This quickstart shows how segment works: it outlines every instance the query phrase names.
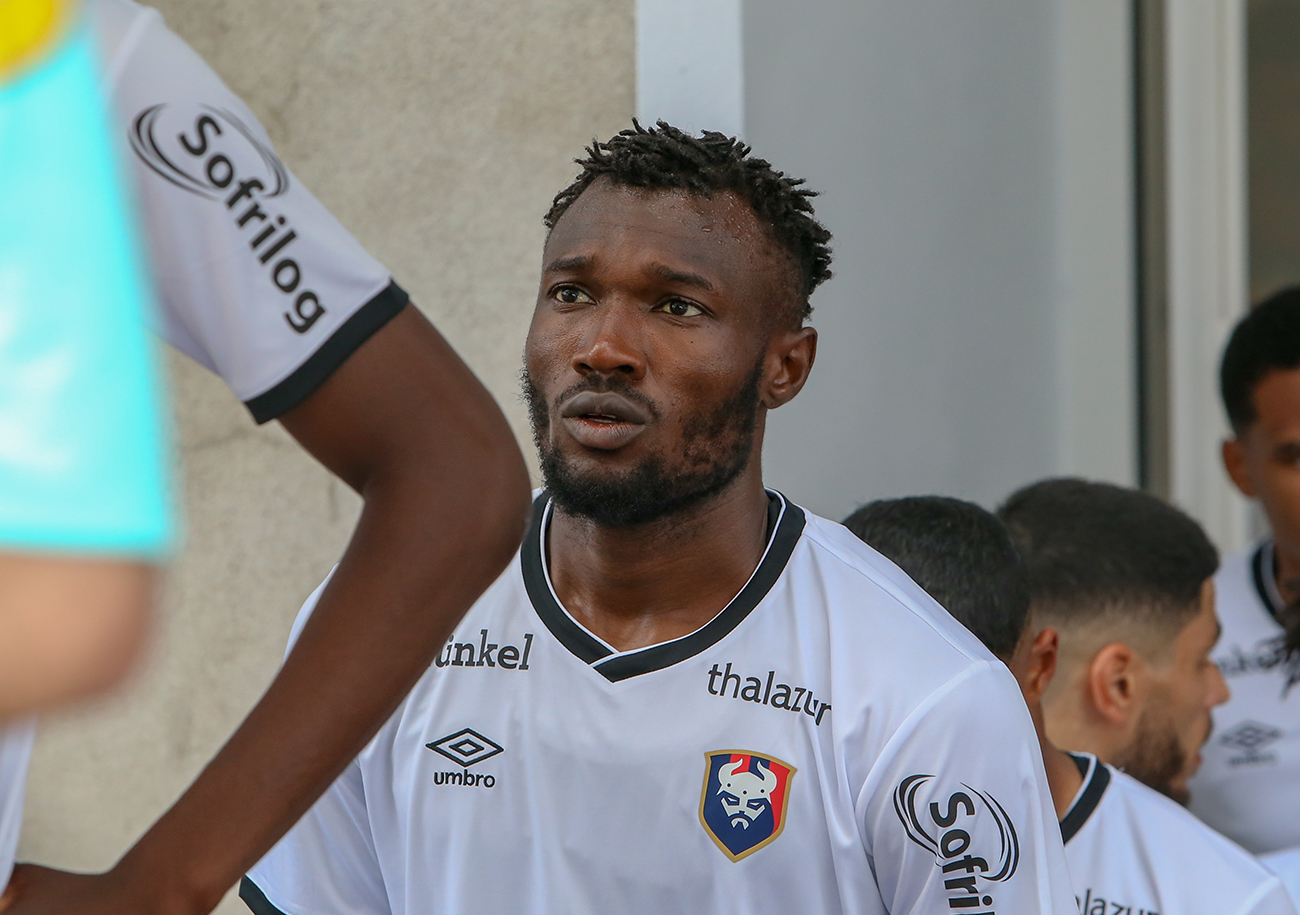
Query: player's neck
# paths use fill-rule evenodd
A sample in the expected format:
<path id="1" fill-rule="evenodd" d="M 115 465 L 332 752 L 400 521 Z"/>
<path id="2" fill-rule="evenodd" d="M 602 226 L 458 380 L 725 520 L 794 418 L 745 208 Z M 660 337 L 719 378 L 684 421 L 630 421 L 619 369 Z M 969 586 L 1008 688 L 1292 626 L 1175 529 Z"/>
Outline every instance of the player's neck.
<path id="1" fill-rule="evenodd" d="M 552 585 L 563 606 L 581 623 L 618 650 L 630 650 L 685 636 L 711 620 L 745 584 L 757 565 L 765 548 L 768 498 L 761 484 L 761 470 L 756 463 L 720 495 L 685 514 L 630 528 L 608 528 L 556 510 L 551 522 L 547 544 Z"/>
<path id="2" fill-rule="evenodd" d="M 1049 789 L 1058 821 L 1062 819 L 1068 811 L 1083 782 L 1083 777 L 1070 755 L 1053 744 L 1048 738 L 1042 723 L 1041 705 L 1035 719 L 1036 731 L 1043 756 Z"/>

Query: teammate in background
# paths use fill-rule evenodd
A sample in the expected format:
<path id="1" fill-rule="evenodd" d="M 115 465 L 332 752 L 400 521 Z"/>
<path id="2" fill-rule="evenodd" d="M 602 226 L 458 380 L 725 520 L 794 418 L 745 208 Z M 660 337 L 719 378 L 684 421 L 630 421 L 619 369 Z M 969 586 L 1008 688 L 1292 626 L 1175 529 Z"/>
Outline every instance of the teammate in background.
<path id="1" fill-rule="evenodd" d="M 1039 755 L 1013 677 L 924 593 L 839 526 L 808 514 L 762 484 L 761 451 L 766 415 L 798 395 L 812 367 L 817 334 L 805 325 L 811 291 L 829 276 L 829 233 L 815 221 L 807 192 L 736 141 L 712 132 L 695 139 L 663 123 L 595 144 L 548 214 L 540 289 L 526 346 L 524 384 L 546 484 L 518 559 L 475 606 L 404 705 L 301 823 L 252 872 L 241 893 L 255 913 L 401 913 L 791 912 L 900 913 L 947 911 L 1065 912 L 1072 903 Z"/>
<path id="2" fill-rule="evenodd" d="M 252 113 L 186 45 L 166 29 L 157 13 L 127 0 L 100 0 L 95 6 L 102 59 L 100 77 L 119 115 L 115 131 L 133 168 L 141 215 L 153 260 L 164 334 L 174 345 L 220 375 L 260 423 L 276 418 L 312 454 L 364 498 L 364 509 L 346 553 L 283 670 L 244 723 L 185 794 L 106 875 L 83 876 L 20 866 L 6 896 L 14 913 L 206 913 L 296 820 L 360 750 L 431 662 L 464 611 L 506 565 L 522 533 L 528 504 L 526 469 L 506 423 L 490 396 L 391 278 L 281 164 Z M 8 773 L 25 771 L 29 740 L 0 763 Z M 0 822 L 15 824 L 21 808 L 10 795 L 0 808 Z"/>
<path id="3" fill-rule="evenodd" d="M 1195 521 L 1153 496 L 1113 485 L 1058 478 L 1034 484 L 1015 492 L 998 511 L 1025 561 L 1035 624 L 1058 631 L 1061 645 L 1058 675 L 1044 697 L 1048 737 L 1058 746 L 1090 752 L 1185 806 L 1188 800 L 1188 781 L 1200 762 L 1200 751 L 1212 729 L 1210 709 L 1228 700 L 1228 688 L 1209 655 L 1219 635 L 1212 578 L 1218 564 L 1217 552 Z"/>
<path id="4" fill-rule="evenodd" d="M 1300 289 L 1288 289 L 1260 304 L 1240 321 L 1227 343 L 1221 366 L 1220 386 L 1233 437 L 1223 444 L 1223 462 L 1237 489 L 1260 505 L 1269 525 L 1269 535 L 1243 552 L 1227 558 L 1215 581 L 1223 633 L 1214 657 L 1232 689 L 1232 698 L 1219 715 L 1221 726 L 1205 751 L 1205 764 L 1193 782 L 1192 810 L 1210 824 L 1255 852 L 1268 852 L 1300 845 L 1300 672 L 1300 518 Z"/>
<path id="5" fill-rule="evenodd" d="M 1004 661 L 1018 678 L 1037 730 L 1081 915 L 1102 915 L 1116 911 L 1170 915 L 1230 912 L 1239 915 L 1294 915 L 1295 909 L 1278 879 L 1244 851 L 1153 790 L 1088 753 L 1066 753 L 1046 738 L 1042 697 L 1052 682 L 1059 650 L 1057 630 L 1031 622 L 1024 566 L 1007 532 L 997 518 L 974 504 L 941 497 L 915 497 L 869 503 L 844 522 L 852 531 L 896 563 Z"/>

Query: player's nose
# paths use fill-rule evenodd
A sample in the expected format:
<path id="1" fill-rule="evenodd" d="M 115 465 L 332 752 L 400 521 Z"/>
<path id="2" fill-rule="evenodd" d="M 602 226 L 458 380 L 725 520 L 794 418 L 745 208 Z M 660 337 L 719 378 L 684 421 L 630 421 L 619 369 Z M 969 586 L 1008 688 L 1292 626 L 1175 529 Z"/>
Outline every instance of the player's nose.
<path id="1" fill-rule="evenodd" d="M 646 361 L 641 330 L 635 309 L 615 303 L 594 311 L 572 361 L 574 371 L 585 377 L 592 374 L 621 375 L 629 380 L 638 381 L 645 375 Z"/>
<path id="2" fill-rule="evenodd" d="M 1230 689 L 1219 667 L 1216 663 L 1212 668 L 1210 676 L 1211 680 L 1209 692 L 1207 698 L 1207 707 L 1211 708 L 1226 703 L 1231 695 Z"/>

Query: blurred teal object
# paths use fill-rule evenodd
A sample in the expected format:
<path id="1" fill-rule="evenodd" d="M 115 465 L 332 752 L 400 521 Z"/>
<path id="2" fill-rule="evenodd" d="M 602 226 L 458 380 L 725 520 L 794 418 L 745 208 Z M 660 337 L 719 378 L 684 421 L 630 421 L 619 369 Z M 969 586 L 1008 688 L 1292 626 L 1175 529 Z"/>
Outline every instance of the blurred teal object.
<path id="1" fill-rule="evenodd" d="M 130 211 L 120 181 L 99 86 L 92 35 L 82 22 L 69 29 L 62 44 L 0 84 L 0 550 L 55 551 L 154 558 L 165 552 L 173 536 L 168 453 L 155 345 L 146 328 L 151 306 Z"/>

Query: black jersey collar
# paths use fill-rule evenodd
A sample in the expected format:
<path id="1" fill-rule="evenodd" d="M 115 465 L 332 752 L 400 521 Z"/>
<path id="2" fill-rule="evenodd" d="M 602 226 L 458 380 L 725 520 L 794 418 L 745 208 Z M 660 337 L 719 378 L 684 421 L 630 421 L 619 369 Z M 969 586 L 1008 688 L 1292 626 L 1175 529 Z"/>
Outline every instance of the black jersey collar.
<path id="1" fill-rule="evenodd" d="M 1074 802 L 1060 822 L 1063 843 L 1067 843 L 1076 835 L 1096 809 L 1111 780 L 1110 770 L 1094 756 L 1089 754 L 1069 753 L 1070 757 L 1084 778 L 1084 783 Z"/>
<path id="2" fill-rule="evenodd" d="M 522 573 L 528 595 L 538 615 L 550 631 L 570 652 L 610 681 L 615 682 L 670 666 L 700 653 L 718 642 L 738 626 L 768 593 L 781 575 L 805 526 L 806 519 L 803 511 L 780 494 L 768 490 L 767 546 L 763 556 L 747 583 L 717 616 L 696 631 L 680 638 L 627 653 L 619 653 L 578 624 L 560 604 L 550 583 L 545 550 L 545 536 L 551 517 L 551 504 L 548 492 L 542 492 L 535 500 L 531 524 L 521 550 Z"/>
<path id="3" fill-rule="evenodd" d="M 1274 551 L 1272 539 L 1263 541 L 1253 555 L 1250 564 L 1254 586 L 1260 601 L 1275 621 L 1280 622 L 1280 614 L 1285 608 L 1285 603 L 1277 590 Z"/>

